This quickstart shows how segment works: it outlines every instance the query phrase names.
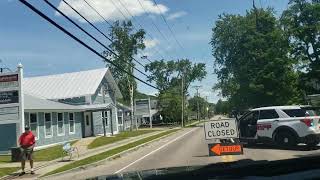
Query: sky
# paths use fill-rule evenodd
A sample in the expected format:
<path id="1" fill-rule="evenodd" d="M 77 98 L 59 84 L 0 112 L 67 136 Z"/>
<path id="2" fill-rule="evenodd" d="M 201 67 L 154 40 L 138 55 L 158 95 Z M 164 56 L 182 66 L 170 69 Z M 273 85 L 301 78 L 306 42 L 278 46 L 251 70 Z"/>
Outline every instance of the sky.
<path id="1" fill-rule="evenodd" d="M 147 32 L 145 41 L 146 49 L 140 52 L 135 58 L 145 65 L 148 61 L 139 57 L 146 55 L 151 61 L 160 59 L 173 60 L 187 58 L 196 63 L 205 63 L 208 75 L 200 82 L 194 82 L 188 91 L 191 97 L 196 93 L 193 86 L 201 85 L 199 92 L 202 97 L 207 96 L 210 102 L 215 102 L 222 97 L 211 89 L 218 80 L 213 71 L 214 59 L 211 53 L 213 48 L 209 44 L 212 34 L 212 29 L 219 15 L 223 13 L 232 14 L 245 14 L 252 6 L 252 0 L 155 0 L 157 7 L 152 0 L 85 0 L 92 6 L 109 22 L 131 19 L 136 29 L 143 27 Z M 2 62 L 0 66 L 6 66 L 14 70 L 19 62 L 23 63 L 25 77 L 46 75 L 102 68 L 106 66 L 102 59 L 91 52 L 37 15 L 17 0 L 0 0 L 0 58 Z M 96 43 L 42 1 L 38 0 L 27 0 L 37 8 L 95 49 L 100 53 L 105 49 Z M 70 4 L 107 35 L 110 29 L 108 24 L 82 0 L 65 0 Z M 50 0 L 56 7 L 74 20 L 105 44 L 111 43 L 76 14 L 60 0 Z M 278 17 L 287 7 L 288 0 L 255 0 L 256 7 L 273 7 Z M 156 94 L 157 90 L 138 82 L 138 91 L 148 94 Z M 135 71 L 136 76 L 146 80 L 144 76 Z M 143 66 L 136 64 L 137 69 L 144 70 Z M 161 15 L 162 13 L 169 26 L 164 21 Z"/>

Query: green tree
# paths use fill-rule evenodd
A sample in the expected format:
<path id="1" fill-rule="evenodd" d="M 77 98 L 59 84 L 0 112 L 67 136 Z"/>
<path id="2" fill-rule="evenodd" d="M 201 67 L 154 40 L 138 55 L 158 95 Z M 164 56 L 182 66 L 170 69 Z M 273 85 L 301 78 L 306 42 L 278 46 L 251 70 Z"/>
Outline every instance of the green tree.
<path id="1" fill-rule="evenodd" d="M 293 67 L 294 63 L 292 59 L 288 57 L 289 49 L 289 43 L 287 38 L 280 27 L 279 23 L 271 9 L 253 9 L 249 10 L 245 16 L 224 14 L 220 15 L 213 29 L 213 33 L 211 41 L 212 46 L 216 73 L 218 78 L 218 82 L 213 89 L 219 89 L 222 96 L 228 98 L 230 102 L 230 106 L 234 106 L 236 109 L 240 107 L 244 109 L 251 107 L 288 104 L 299 102 L 300 95 L 297 86 L 297 78 L 298 76 Z"/>
<path id="2" fill-rule="evenodd" d="M 169 119 L 176 122 L 181 120 L 181 111 L 182 98 L 181 89 L 182 75 L 184 78 L 184 92 L 188 92 L 187 91 L 191 83 L 197 80 L 200 81 L 206 76 L 205 63 L 197 63 L 193 64 L 189 59 L 183 59 L 178 61 L 166 61 L 162 60 L 153 62 L 147 65 L 145 70 L 151 74 L 148 78 L 149 82 L 153 81 L 156 82 L 156 85 L 160 90 L 158 98 L 161 112 L 165 119 Z"/>
<path id="3" fill-rule="evenodd" d="M 215 106 L 215 113 L 218 114 L 226 114 L 231 112 L 231 108 L 229 102 L 227 101 L 223 101 L 220 99 L 219 99 Z"/>
<path id="4" fill-rule="evenodd" d="M 209 108 L 209 102 L 208 102 L 203 98 L 201 97 L 195 96 L 191 98 L 188 101 L 188 107 L 192 115 L 197 115 L 198 107 L 198 102 L 199 104 L 199 113 L 201 114 L 199 114 L 201 118 L 206 118 L 207 116 L 207 108 Z"/>
<path id="5" fill-rule="evenodd" d="M 119 56 L 117 56 L 112 53 L 108 51 L 104 51 L 103 54 L 114 63 L 118 65 L 124 69 L 132 75 L 134 70 L 133 68 L 135 65 L 133 61 L 133 57 L 138 54 L 138 50 L 143 50 L 145 47 L 144 42 L 145 34 L 145 30 L 141 29 L 135 33 L 131 21 L 125 22 L 127 21 L 120 22 L 116 21 L 111 28 L 110 35 L 113 41 L 109 47 Z M 137 84 L 134 78 L 128 74 L 124 73 L 113 66 L 109 66 L 114 77 L 117 82 L 120 89 L 122 93 L 125 103 L 130 103 L 130 94 L 131 96 L 130 90 L 133 89 L 133 92 L 136 92 Z"/>
<path id="6" fill-rule="evenodd" d="M 154 81 L 159 89 L 164 90 L 177 86 L 181 86 L 181 80 L 182 74 L 184 77 L 184 86 L 185 92 L 187 91 L 191 83 L 195 81 L 200 81 L 205 77 L 207 73 L 205 69 L 205 64 L 203 63 L 197 63 L 193 64 L 190 60 L 186 59 L 181 59 L 183 60 L 173 61 L 175 60 L 167 61 L 162 60 L 158 61 L 155 61 L 151 63 L 146 65 L 146 71 L 151 73 L 152 74 L 148 77 L 148 81 L 150 82 Z"/>
<path id="7" fill-rule="evenodd" d="M 181 95 L 178 95 L 179 89 L 178 87 L 173 87 L 169 89 L 168 89 L 165 91 L 163 91 L 159 94 L 158 99 L 159 105 L 161 112 L 160 112 L 166 122 L 180 122 L 181 118 L 181 114 L 182 110 L 181 108 L 182 100 Z"/>
<path id="8" fill-rule="evenodd" d="M 283 12 L 281 19 L 281 23 L 283 28 L 289 37 L 292 50 L 291 53 L 292 57 L 296 60 L 302 70 L 301 73 L 301 87 L 308 93 L 320 93 L 319 83 L 320 85 L 320 75 L 319 77 L 320 69 L 320 0 L 291 0 L 289 3 L 289 8 Z"/>

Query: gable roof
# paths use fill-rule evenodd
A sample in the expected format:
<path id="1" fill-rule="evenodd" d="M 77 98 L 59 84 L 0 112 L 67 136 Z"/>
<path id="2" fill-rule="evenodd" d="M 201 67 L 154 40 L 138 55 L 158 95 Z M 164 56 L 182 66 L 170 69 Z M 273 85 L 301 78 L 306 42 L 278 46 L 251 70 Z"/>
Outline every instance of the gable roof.
<path id="1" fill-rule="evenodd" d="M 33 96 L 27 95 L 29 94 L 24 94 L 24 109 L 27 110 L 51 110 L 68 111 L 70 110 L 75 111 L 81 111 L 84 109 L 81 107 L 75 106 L 67 104 L 56 102 L 49 100 L 41 99 Z"/>
<path id="2" fill-rule="evenodd" d="M 121 97 L 121 93 L 112 76 L 108 68 L 101 68 L 103 69 L 98 69 L 76 72 L 60 74 L 44 76 L 34 77 L 28 78 L 24 78 L 23 85 L 23 89 L 26 95 L 27 94 L 45 99 L 64 99 L 85 96 L 91 95 L 95 94 L 103 78 L 105 77 L 110 85 L 113 86 L 113 89 L 116 89 L 116 93 L 117 97 Z"/>

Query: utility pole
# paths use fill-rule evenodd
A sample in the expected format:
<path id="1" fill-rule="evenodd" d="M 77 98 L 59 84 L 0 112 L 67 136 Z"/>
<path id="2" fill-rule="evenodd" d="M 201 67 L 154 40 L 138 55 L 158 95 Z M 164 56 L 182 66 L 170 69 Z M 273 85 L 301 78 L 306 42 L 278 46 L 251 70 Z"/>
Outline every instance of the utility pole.
<path id="1" fill-rule="evenodd" d="M 200 117 L 199 114 L 200 116 L 199 111 L 200 110 L 199 103 L 199 97 L 200 99 L 199 91 L 200 87 L 203 87 L 201 86 L 197 85 L 199 86 L 192 86 L 196 89 L 197 93 L 197 117 L 198 121 L 200 121 Z"/>
<path id="2" fill-rule="evenodd" d="M 209 115 L 208 110 L 209 112 L 208 100 L 208 96 L 205 96 L 206 104 L 206 114 L 208 121 L 209 119 Z"/>
<path id="3" fill-rule="evenodd" d="M 152 121 L 151 108 L 151 100 L 149 95 L 148 99 L 148 103 L 149 113 L 149 121 L 150 129 L 152 129 Z"/>
<path id="4" fill-rule="evenodd" d="M 106 126 L 105 128 L 106 122 L 106 117 L 105 116 L 106 108 L 105 111 L 102 111 L 102 116 L 103 130 L 104 136 L 106 136 Z M 105 105 L 105 92 L 106 90 L 104 84 L 102 87 L 102 94 L 103 102 Z"/>
<path id="5" fill-rule="evenodd" d="M 133 111 L 134 106 L 133 101 L 135 100 L 133 99 L 134 93 L 133 84 L 130 79 L 131 78 L 127 77 L 129 86 L 130 99 L 131 111 L 131 115 L 130 119 L 131 123 L 130 130 L 131 131 L 133 130 L 133 126 L 134 114 L 134 109 Z M 136 130 L 138 130 L 137 121 L 136 117 L 135 119 L 135 124 Z M 133 74 L 134 70 L 132 66 L 131 69 L 131 74 Z"/>
<path id="6" fill-rule="evenodd" d="M 131 111 L 130 121 L 131 121 L 130 131 L 134 130 L 133 129 L 133 117 L 134 119 L 133 115 L 134 117 L 133 112 L 133 107 L 134 109 L 133 102 L 133 85 L 130 84 L 130 81 L 129 84 L 130 88 L 129 86 L 130 95 L 130 99 Z"/>
<path id="7" fill-rule="evenodd" d="M 182 105 L 181 120 L 181 127 L 184 127 L 184 105 L 185 105 L 184 101 L 185 97 L 184 93 L 185 73 L 186 69 L 185 68 L 185 66 L 181 75 L 181 89 L 182 101 Z"/>
<path id="8" fill-rule="evenodd" d="M 115 110 L 115 114 L 116 112 L 115 117 L 116 117 L 117 117 L 117 105 L 116 97 L 116 93 L 115 89 L 112 89 L 111 93 L 113 94 L 115 106 L 114 105 Z M 112 136 L 114 135 L 113 122 L 112 113 L 112 109 L 110 112 L 110 118 L 111 116 L 110 121 L 111 134 Z M 117 118 L 116 119 L 116 122 L 115 123 L 117 124 L 119 123 L 117 123 L 118 119 L 117 121 Z M 118 125 L 117 125 L 117 129 L 118 127 Z"/>

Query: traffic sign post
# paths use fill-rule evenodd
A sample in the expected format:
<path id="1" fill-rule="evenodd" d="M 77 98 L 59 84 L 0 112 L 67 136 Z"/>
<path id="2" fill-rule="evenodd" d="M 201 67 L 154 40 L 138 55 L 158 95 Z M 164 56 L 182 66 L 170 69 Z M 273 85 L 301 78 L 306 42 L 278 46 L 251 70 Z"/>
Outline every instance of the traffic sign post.
<path id="1" fill-rule="evenodd" d="M 204 127 L 205 135 L 205 139 L 209 140 L 212 139 L 223 139 L 238 138 L 238 131 L 237 124 L 235 119 L 231 119 L 229 120 L 221 120 L 205 122 Z"/>
<path id="2" fill-rule="evenodd" d="M 209 156 L 214 156 L 231 155 L 239 155 L 243 154 L 243 148 L 242 144 L 234 143 L 216 143 L 214 144 L 208 144 L 209 152 Z"/>

